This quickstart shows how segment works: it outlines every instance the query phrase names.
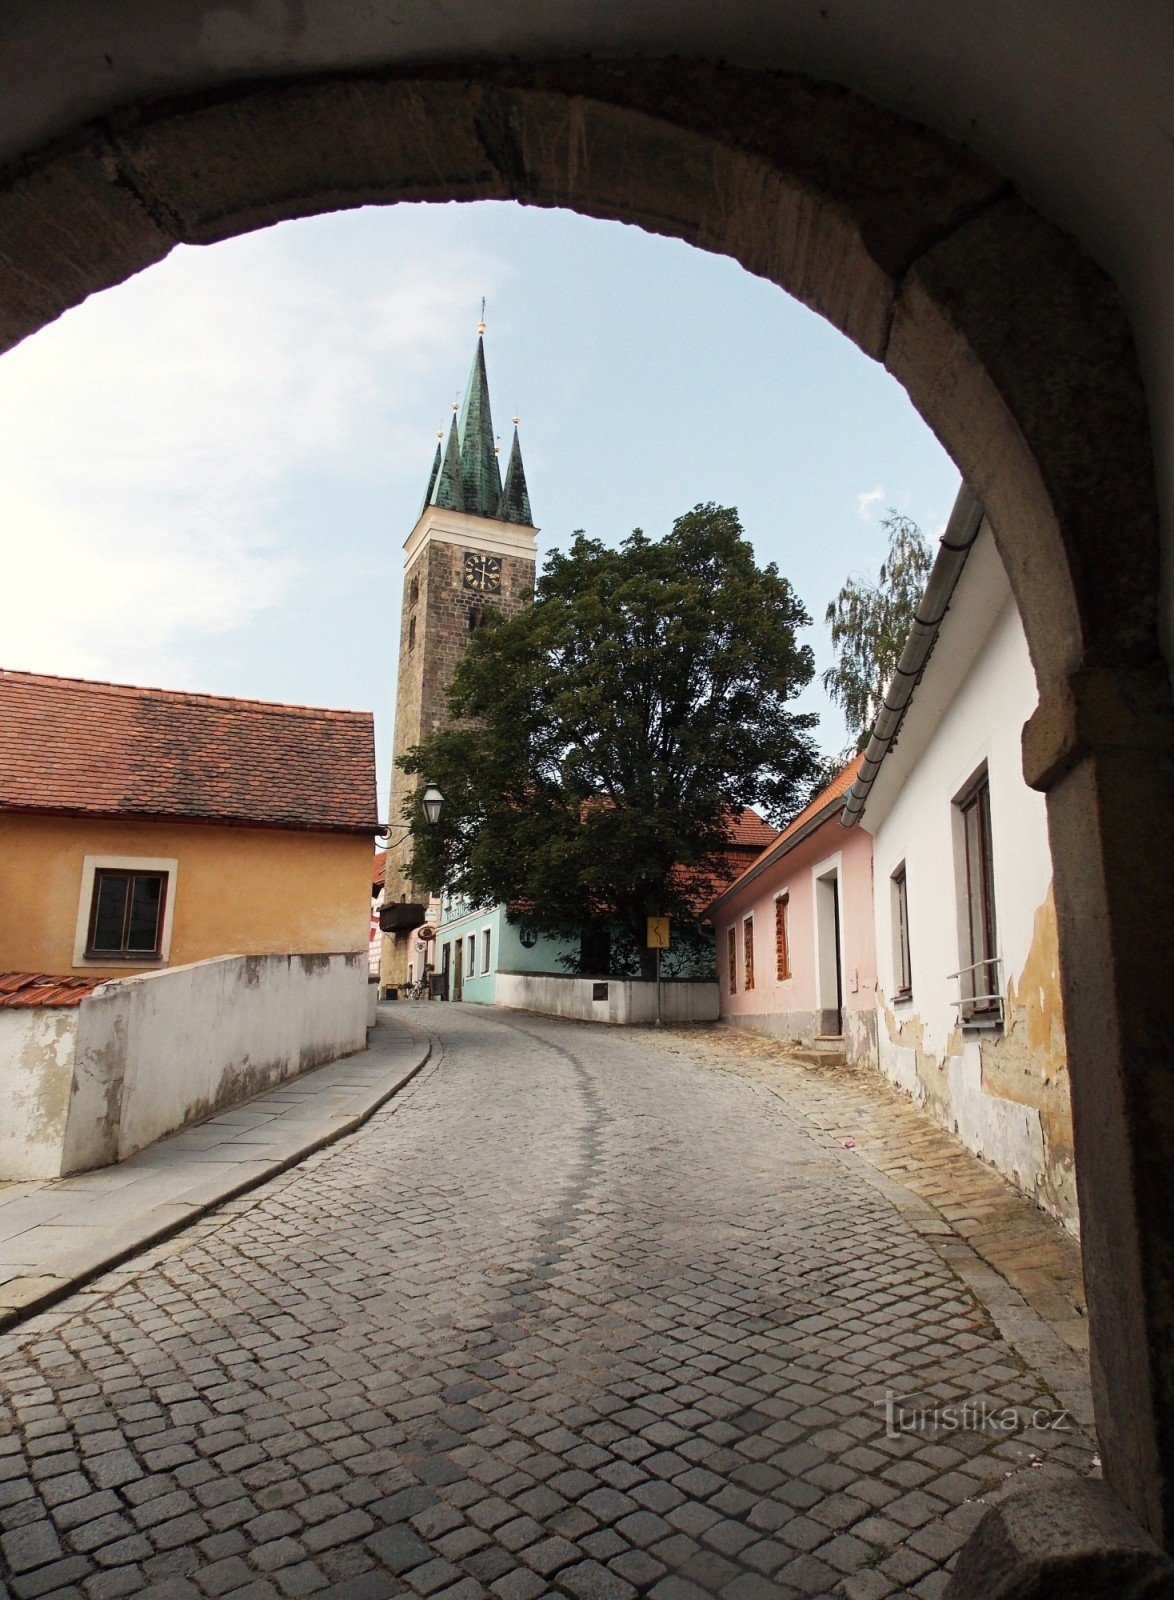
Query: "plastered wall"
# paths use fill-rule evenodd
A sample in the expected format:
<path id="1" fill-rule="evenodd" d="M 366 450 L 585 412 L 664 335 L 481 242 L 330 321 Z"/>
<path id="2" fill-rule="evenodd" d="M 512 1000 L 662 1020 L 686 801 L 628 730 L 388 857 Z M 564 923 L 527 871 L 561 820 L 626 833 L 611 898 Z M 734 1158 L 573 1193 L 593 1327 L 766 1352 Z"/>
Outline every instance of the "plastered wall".
<path id="1" fill-rule="evenodd" d="M 1056 923 L 1044 797 L 1022 781 L 1019 730 L 1035 706 L 1035 684 L 1021 624 L 1008 594 L 963 680 L 888 807 L 871 807 L 865 818 L 874 828 L 879 1060 L 883 1071 L 970 1147 L 1075 1231 L 1077 1218 L 1072 1129 Z M 958 855 L 953 800 L 985 764 L 990 787 L 996 928 L 1006 1020 L 1002 1032 L 971 1032 L 958 1026 L 958 984 L 948 976 L 965 965 L 958 924 Z M 908 1000 L 896 1001 L 889 881 L 902 860 L 906 866 L 913 993 Z M 910 726 L 911 744 L 921 730 Z"/>
<path id="2" fill-rule="evenodd" d="M 872 893 L 871 839 L 863 829 L 843 830 L 836 814 L 743 888 L 725 900 L 715 913 L 722 1018 L 784 1039 L 808 1042 L 823 1030 L 821 1016 L 834 1000 L 820 974 L 817 916 L 817 877 L 835 870 L 840 893 L 840 947 L 844 1044 L 853 1060 L 872 1058 L 876 966 Z M 775 904 L 783 893 L 788 896 L 789 977 L 777 976 Z M 745 989 L 744 921 L 753 916 L 755 987 Z M 734 926 L 738 968 L 736 989 L 731 992 L 727 959 L 729 927 Z"/>
<path id="3" fill-rule="evenodd" d="M 371 846 L 369 837 L 293 830 L 223 827 L 195 823 L 89 819 L 2 814 L 0 818 L 0 970 L 123 976 L 138 969 L 132 964 L 74 966 L 74 943 L 86 855 L 175 859 L 179 863 L 173 890 L 173 923 L 168 965 L 175 966 L 231 954 L 302 953 L 368 950 Z"/>

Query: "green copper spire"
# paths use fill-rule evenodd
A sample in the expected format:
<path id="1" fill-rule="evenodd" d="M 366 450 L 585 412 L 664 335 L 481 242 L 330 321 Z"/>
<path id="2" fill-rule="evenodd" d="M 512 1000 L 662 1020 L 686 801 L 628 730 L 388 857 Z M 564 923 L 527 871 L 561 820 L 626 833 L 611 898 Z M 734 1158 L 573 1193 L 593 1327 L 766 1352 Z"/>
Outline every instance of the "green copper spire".
<path id="1" fill-rule="evenodd" d="M 509 522 L 529 527 L 534 525 L 521 455 L 518 430 L 515 424 L 512 446 L 497 515 L 498 520 Z"/>
<path id="2" fill-rule="evenodd" d="M 465 509 L 461 478 L 460 457 L 460 448 L 457 419 L 454 413 L 442 462 L 435 483 L 430 502 L 438 506 L 459 511 Z"/>
<path id="3" fill-rule="evenodd" d="M 460 464 L 465 510 L 491 518 L 496 517 L 502 494 L 502 484 L 495 448 L 485 362 L 483 339 L 479 331 L 471 372 L 460 415 Z"/>
<path id="4" fill-rule="evenodd" d="M 442 460 L 442 453 L 440 439 L 439 437 L 428 481 L 428 485 L 422 502 L 421 511 L 431 503 L 433 491 L 441 468 Z"/>

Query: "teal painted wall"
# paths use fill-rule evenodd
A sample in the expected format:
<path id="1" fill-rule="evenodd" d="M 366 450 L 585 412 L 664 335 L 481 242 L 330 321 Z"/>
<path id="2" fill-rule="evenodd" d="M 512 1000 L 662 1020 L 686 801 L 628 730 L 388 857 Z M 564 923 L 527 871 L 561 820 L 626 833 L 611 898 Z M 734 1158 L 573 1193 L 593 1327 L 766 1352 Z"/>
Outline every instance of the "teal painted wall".
<path id="1" fill-rule="evenodd" d="M 436 939 L 436 971 L 442 970 L 445 944 L 453 947 L 450 963 L 450 976 L 455 967 L 455 946 L 458 939 L 465 941 L 462 999 L 466 1002 L 492 1004 L 495 1000 L 495 975 L 499 970 L 510 971 L 565 973 L 566 968 L 559 966 L 559 956 L 578 953 L 574 942 L 539 933 L 536 943 L 529 948 L 521 942 L 520 925 L 510 920 L 501 905 L 481 911 L 457 915 L 459 908 L 446 901 Z M 469 971 L 468 940 L 471 935 L 475 939 L 476 969 L 471 977 Z M 485 970 L 484 941 L 486 930 L 490 937 L 489 971 Z"/>

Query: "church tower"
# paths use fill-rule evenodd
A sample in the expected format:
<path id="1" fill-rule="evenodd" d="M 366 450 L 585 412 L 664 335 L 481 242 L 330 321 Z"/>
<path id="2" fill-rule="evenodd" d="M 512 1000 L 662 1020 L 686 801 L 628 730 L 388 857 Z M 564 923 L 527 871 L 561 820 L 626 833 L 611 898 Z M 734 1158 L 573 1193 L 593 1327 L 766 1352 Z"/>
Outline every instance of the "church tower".
<path id="1" fill-rule="evenodd" d="M 491 417 L 482 322 L 463 403 L 453 416 L 447 438 L 440 434 L 419 518 L 405 544 L 402 613 L 392 762 L 434 732 L 447 719 L 446 692 L 456 666 L 487 605 L 508 616 L 518 613 L 535 582 L 536 540 L 515 417 L 513 441 L 503 485 Z M 409 876 L 410 840 L 390 848 L 386 860 L 384 906 L 419 902 Z M 415 928 L 405 926 L 384 938 L 380 982 L 385 985 L 404 982 Z M 420 781 L 393 765 L 389 821 L 393 840 L 404 830 L 403 810 Z"/>

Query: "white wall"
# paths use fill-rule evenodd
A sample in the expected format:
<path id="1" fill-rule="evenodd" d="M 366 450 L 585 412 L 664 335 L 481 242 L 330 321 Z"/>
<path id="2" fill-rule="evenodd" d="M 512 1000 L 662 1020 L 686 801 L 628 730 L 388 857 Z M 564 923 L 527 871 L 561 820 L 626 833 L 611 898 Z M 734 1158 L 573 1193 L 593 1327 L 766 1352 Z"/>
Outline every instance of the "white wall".
<path id="1" fill-rule="evenodd" d="M 879 1058 L 882 1071 L 978 1153 L 1072 1227 L 1077 1225 L 1068 1090 L 1050 885 L 1052 873 L 1044 796 L 1027 788 L 1021 775 L 1020 729 L 1036 705 L 1036 687 L 1021 623 L 986 529 L 963 574 L 926 675 L 915 692 L 897 745 L 884 762 L 865 812 L 865 825 L 873 831 Z M 1002 1034 L 964 1032 L 958 1025 L 958 983 L 948 977 L 971 959 L 960 947 L 954 799 L 985 763 L 990 789 L 997 954 L 1001 957 L 1006 1024 Z M 894 1001 L 894 941 L 889 886 L 892 872 L 905 861 L 913 994 L 908 1001 Z"/>
<path id="2" fill-rule="evenodd" d="M 656 985 L 651 981 L 626 979 L 606 979 L 607 999 L 593 1000 L 593 989 L 601 980 L 544 974 L 497 973 L 496 1004 L 508 1008 L 520 1009 L 556 1016 L 616 1024 L 650 1024 L 656 1019 Z M 719 996 L 717 983 L 672 981 L 661 984 L 661 1015 L 665 1023 L 715 1021 L 719 1014 Z"/>
<path id="3" fill-rule="evenodd" d="M 368 993 L 365 952 L 332 955 L 280 955 L 220 958 L 102 985 L 81 1005 L 71 1095 L 61 1171 L 80 1171 L 122 1159 L 164 1135 L 319 1064 L 365 1048 Z"/>
<path id="4" fill-rule="evenodd" d="M 62 1148 L 70 1095 L 79 1008 L 73 1007 L 21 1007 L 0 1009 L 0 1181 L 33 1180 L 60 1177 Z"/>

